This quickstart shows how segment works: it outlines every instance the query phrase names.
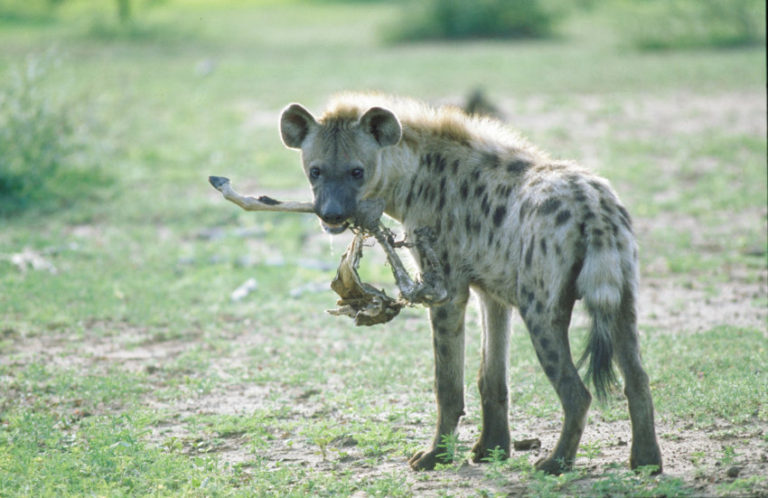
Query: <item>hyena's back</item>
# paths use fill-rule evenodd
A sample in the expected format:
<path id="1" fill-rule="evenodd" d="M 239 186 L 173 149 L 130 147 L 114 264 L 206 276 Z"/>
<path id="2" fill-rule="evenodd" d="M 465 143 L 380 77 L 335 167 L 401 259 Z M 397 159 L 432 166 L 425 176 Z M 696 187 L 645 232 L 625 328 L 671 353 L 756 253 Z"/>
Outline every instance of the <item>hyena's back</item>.
<path id="1" fill-rule="evenodd" d="M 524 315 L 529 305 L 554 306 L 557 295 L 565 286 L 575 286 L 572 290 L 595 306 L 618 306 L 625 285 L 635 286 L 636 277 L 636 249 L 629 215 L 605 181 L 572 163 L 551 160 L 545 156 L 512 149 L 508 154 L 479 151 L 476 158 L 453 160 L 438 152 L 424 154 L 414 180 L 403 195 L 406 208 L 403 221 L 406 226 L 433 226 L 438 235 L 446 272 L 484 290 L 502 302 L 519 307 Z M 528 303 L 532 290 L 525 285 L 532 281 L 539 290 L 535 303 Z"/>

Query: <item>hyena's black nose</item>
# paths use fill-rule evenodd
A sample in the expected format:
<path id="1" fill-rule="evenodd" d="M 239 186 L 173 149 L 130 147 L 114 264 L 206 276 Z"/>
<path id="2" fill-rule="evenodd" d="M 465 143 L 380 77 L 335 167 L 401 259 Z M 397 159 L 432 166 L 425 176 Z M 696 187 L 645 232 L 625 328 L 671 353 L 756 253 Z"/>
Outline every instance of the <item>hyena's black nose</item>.
<path id="1" fill-rule="evenodd" d="M 339 209 L 335 211 L 328 211 L 321 213 L 321 219 L 325 222 L 332 225 L 336 225 L 340 224 L 346 220 L 347 216 L 343 214 Z"/>
<path id="2" fill-rule="evenodd" d="M 338 225 L 344 222 L 349 216 L 345 211 L 340 203 L 331 201 L 325 203 L 320 210 L 319 214 L 321 219 L 326 223 L 332 225 Z"/>

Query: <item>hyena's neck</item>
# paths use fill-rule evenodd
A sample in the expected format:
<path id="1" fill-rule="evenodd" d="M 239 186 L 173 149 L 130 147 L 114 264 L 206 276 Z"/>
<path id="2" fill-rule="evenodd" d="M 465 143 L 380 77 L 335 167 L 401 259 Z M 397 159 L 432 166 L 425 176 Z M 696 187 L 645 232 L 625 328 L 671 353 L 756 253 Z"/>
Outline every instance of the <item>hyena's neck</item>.
<path id="1" fill-rule="evenodd" d="M 407 145 L 401 144 L 382 150 L 379 168 L 379 176 L 375 190 L 371 197 L 379 197 L 386 201 L 385 213 L 398 221 L 402 222 L 405 214 L 404 209 L 404 201 L 411 184 L 415 177 L 419 163 L 419 153 Z"/>

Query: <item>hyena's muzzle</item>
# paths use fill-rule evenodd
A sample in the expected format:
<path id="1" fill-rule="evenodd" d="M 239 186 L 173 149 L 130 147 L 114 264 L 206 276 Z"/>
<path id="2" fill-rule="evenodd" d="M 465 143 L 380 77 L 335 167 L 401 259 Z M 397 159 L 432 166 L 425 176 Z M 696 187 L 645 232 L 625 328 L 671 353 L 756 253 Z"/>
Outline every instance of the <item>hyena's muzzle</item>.
<path id="1" fill-rule="evenodd" d="M 321 225 L 326 232 L 332 234 L 342 233 L 349 225 L 349 220 L 355 217 L 357 206 L 357 188 L 353 185 L 347 185 L 343 178 L 335 181 L 328 179 L 317 185 L 313 188 L 315 212 L 321 220 Z"/>

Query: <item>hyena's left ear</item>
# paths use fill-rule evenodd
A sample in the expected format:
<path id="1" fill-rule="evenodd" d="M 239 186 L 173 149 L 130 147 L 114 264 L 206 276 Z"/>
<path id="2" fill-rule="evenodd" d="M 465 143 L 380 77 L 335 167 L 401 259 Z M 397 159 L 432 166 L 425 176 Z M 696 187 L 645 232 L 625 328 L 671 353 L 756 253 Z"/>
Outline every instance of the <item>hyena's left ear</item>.
<path id="1" fill-rule="evenodd" d="M 396 116 L 390 111 L 386 109 L 378 107 L 373 107 L 366 112 L 360 119 L 360 125 L 363 130 L 372 135 L 378 144 L 383 147 L 398 144 L 402 135 L 402 128 L 400 123 Z"/>
<path id="2" fill-rule="evenodd" d="M 312 114 L 299 104 L 291 104 L 283 111 L 280 121 L 280 129 L 282 140 L 287 147 L 296 149 L 300 148 L 305 139 L 311 130 L 318 125 Z"/>

